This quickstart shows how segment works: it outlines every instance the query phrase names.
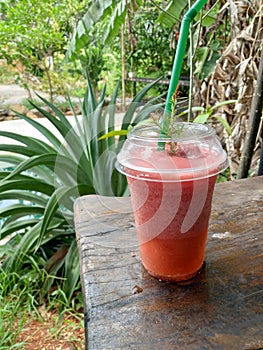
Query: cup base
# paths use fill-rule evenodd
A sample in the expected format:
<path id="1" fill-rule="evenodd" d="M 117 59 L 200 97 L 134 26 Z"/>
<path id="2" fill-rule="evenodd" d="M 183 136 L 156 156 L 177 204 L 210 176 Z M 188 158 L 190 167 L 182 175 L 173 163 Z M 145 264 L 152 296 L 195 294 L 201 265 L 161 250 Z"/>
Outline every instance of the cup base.
<path id="1" fill-rule="evenodd" d="M 195 278 L 196 276 L 202 272 L 205 266 L 205 262 L 203 262 L 200 268 L 194 272 L 190 274 L 186 275 L 168 275 L 164 276 L 157 274 L 154 272 L 148 269 L 144 266 L 145 270 L 149 273 L 148 274 L 157 279 L 160 281 L 175 283 L 186 282 L 188 282 Z"/>

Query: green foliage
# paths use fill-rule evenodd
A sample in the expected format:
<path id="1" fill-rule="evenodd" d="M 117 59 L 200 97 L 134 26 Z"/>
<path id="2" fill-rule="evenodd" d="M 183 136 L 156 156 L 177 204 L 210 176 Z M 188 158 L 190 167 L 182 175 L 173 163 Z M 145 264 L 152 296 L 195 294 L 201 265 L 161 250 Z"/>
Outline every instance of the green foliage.
<path id="1" fill-rule="evenodd" d="M 110 48 L 105 47 L 104 49 L 103 58 L 104 64 L 101 71 L 99 83 L 98 81 L 98 89 L 101 90 L 103 85 L 106 80 L 107 84 L 107 90 L 110 95 L 114 92 L 115 86 L 122 74 L 121 65 L 120 66 L 121 54 L 119 48 L 120 47 L 115 45 Z"/>
<path id="2" fill-rule="evenodd" d="M 74 64 L 78 64 L 82 67 L 80 69 L 76 69 L 76 72 L 80 74 L 83 72 L 88 72 L 91 82 L 95 90 L 97 90 L 99 80 L 101 76 L 102 71 L 105 66 L 104 46 L 98 38 L 100 37 L 103 31 L 103 27 L 97 26 L 94 30 L 87 33 L 86 40 L 87 42 L 85 47 L 76 54 L 76 53 L 71 57 L 71 61 L 73 58 Z M 69 58 L 67 56 L 67 61 Z"/>
<path id="3" fill-rule="evenodd" d="M 150 77 L 157 78 L 161 76 L 167 76 L 169 71 L 171 71 L 173 60 L 173 52 L 170 46 L 171 28 L 167 28 L 157 21 L 159 10 L 153 7 L 146 11 L 140 11 L 135 13 L 130 20 L 129 26 L 132 27 L 132 33 L 129 33 L 128 29 L 126 29 L 126 46 L 125 50 L 127 53 L 127 57 L 126 61 L 128 65 L 128 70 L 135 72 L 138 77 Z M 132 41 L 134 45 L 130 45 Z"/>
<path id="4" fill-rule="evenodd" d="M 217 103 L 213 106 L 208 106 L 205 108 L 201 107 L 200 113 L 194 120 L 194 122 L 201 123 L 207 123 L 208 119 L 213 118 L 214 118 L 221 123 L 229 135 L 232 133 L 231 128 L 229 124 L 226 119 L 222 118 L 220 115 L 214 114 L 217 109 L 223 106 L 228 104 L 232 104 L 237 102 L 237 100 L 227 100 L 229 101 L 225 101 L 218 103 Z M 194 106 L 192 110 L 194 113 Z"/>
<path id="5" fill-rule="evenodd" d="M 119 62 L 121 59 L 119 34 L 120 36 L 120 29 L 125 20 L 127 12 L 127 8 L 132 8 L 141 6 L 141 0 L 133 1 L 128 1 L 124 0 L 118 1 L 105 1 L 97 0 L 87 4 L 87 11 L 79 23 L 70 43 L 66 56 L 66 60 L 70 62 L 80 62 L 83 71 L 87 71 L 89 75 L 94 88 L 98 90 L 100 79 L 107 80 L 110 84 L 113 78 L 114 86 L 116 82 L 116 75 L 118 80 L 121 75 L 121 66 Z M 112 90 L 112 84 L 109 89 Z M 118 62 L 116 65 L 116 59 Z"/>
<path id="6" fill-rule="evenodd" d="M 127 7 L 129 6 L 137 10 L 142 4 L 142 0 L 120 0 L 116 1 L 112 0 L 96 0 L 90 4 L 85 14 L 80 21 L 72 39 L 70 45 L 68 52 L 68 59 L 76 59 L 76 55 L 89 43 L 89 33 L 92 28 L 99 22 L 101 23 L 106 22 L 106 27 L 104 33 L 102 37 L 102 41 L 104 45 L 110 43 L 114 37 L 120 33 L 120 29 L 124 22 L 127 12 Z"/>
<path id="7" fill-rule="evenodd" d="M 171 28 L 173 27 L 175 22 L 180 20 L 182 14 L 188 4 L 188 0 L 174 0 L 169 2 L 168 4 L 159 16 L 158 21 L 168 27 Z"/>
<path id="8" fill-rule="evenodd" d="M 97 101 L 89 78 L 87 75 L 88 85 L 81 107 L 82 116 L 73 115 L 75 127 L 55 105 L 40 97 L 41 101 L 51 108 L 51 114 L 31 101 L 32 106 L 42 113 L 56 129 L 58 136 L 37 121 L 17 112 L 17 115 L 30 124 L 43 135 L 46 141 L 41 140 L 33 136 L 25 136 L 9 132 L 0 131 L 0 135 L 20 142 L 20 144 L 0 144 L 0 161 L 9 164 L 8 168 L 0 171 L 0 185 L 1 201 L 14 200 L 20 203 L 8 205 L 0 210 L 0 217 L 2 221 L 0 231 L 1 239 L 10 238 L 4 246 L 3 263 L 3 269 L 9 273 L 19 272 L 27 268 L 29 256 L 34 256 L 35 261 L 40 261 L 46 276 L 43 281 L 40 273 L 39 280 L 42 296 L 46 295 L 52 285 L 57 284 L 62 285 L 62 289 L 68 299 L 72 297 L 79 280 L 79 269 L 78 256 L 73 223 L 73 202 L 78 196 L 97 193 L 101 195 L 118 196 L 124 195 L 127 185 L 125 177 L 115 169 L 116 157 L 122 146 L 126 136 L 122 136 L 117 140 L 113 137 L 100 140 L 101 136 L 116 129 L 115 107 L 119 84 L 117 86 L 109 104 L 105 108 L 106 90 L 106 85 Z M 137 113 L 138 106 L 154 83 L 141 90 L 129 106 L 123 118 L 121 128 L 125 130 L 146 118 L 153 107 L 148 103 Z"/>
<path id="9" fill-rule="evenodd" d="M 226 28 L 218 28 L 216 25 L 216 37 L 214 30 L 210 30 L 211 26 L 214 26 L 216 22 L 216 17 L 220 9 L 220 4 L 218 1 L 207 10 L 204 10 L 198 13 L 193 22 L 193 25 L 191 29 L 194 42 L 195 50 L 193 60 L 195 68 L 192 73 L 201 80 L 211 75 L 214 70 L 217 60 L 220 56 L 219 52 L 222 45 L 222 39 L 218 33 Z M 188 8 L 189 4 L 189 0 L 174 0 L 169 2 L 168 6 L 165 9 L 160 15 L 158 19 L 159 22 L 170 28 L 174 26 L 175 22 L 180 19 Z M 188 67 L 191 63 L 190 54 L 189 50 L 186 50 L 185 60 L 188 61 Z M 202 35 L 202 40 L 203 44 L 199 48 L 200 40 L 200 35 Z M 191 1 L 191 5 L 193 5 L 195 1 Z M 202 30 L 199 26 L 201 26 Z"/>
<path id="10" fill-rule="evenodd" d="M 93 57 L 93 48 L 103 45 L 100 57 L 95 54 L 94 63 L 96 57 L 101 60 L 106 46 L 111 47 L 116 54 L 120 47 L 119 39 L 121 26 L 125 23 L 126 53 L 126 71 L 135 71 L 138 77 L 158 77 L 162 75 L 166 76 L 171 71 L 174 51 L 171 47 L 176 47 L 178 37 L 180 21 L 188 8 L 196 1 L 180 0 L 165 1 L 157 0 L 153 2 L 129 1 L 120 0 L 116 1 L 98 1 L 88 3 L 88 9 L 83 17 L 71 42 L 68 52 L 68 58 L 75 59 L 83 54 L 83 48 L 87 48 L 84 57 Z M 198 14 L 194 20 L 192 30 L 195 49 L 192 62 L 189 58 L 191 56 L 187 48 L 183 64 L 182 75 L 192 74 L 200 80 L 209 76 L 213 73 L 224 39 L 225 25 L 223 21 L 217 22 L 217 16 L 222 5 L 220 1 L 216 2 Z M 90 63 L 90 70 L 96 72 L 96 67 Z M 198 47 L 200 40 L 202 36 L 202 46 Z M 193 67 L 189 74 L 189 66 Z M 95 37 L 95 42 L 90 39 Z M 113 48 L 118 46 L 117 51 Z M 105 61 L 100 63 L 105 64 Z"/>
<path id="11" fill-rule="evenodd" d="M 229 100 L 227 101 L 219 102 L 212 106 L 201 107 L 197 106 L 196 107 L 192 107 L 191 110 L 187 109 L 177 115 L 176 114 L 176 118 L 181 118 L 186 115 L 189 115 L 189 111 L 191 111 L 191 114 L 196 113 L 197 113 L 197 115 L 193 120 L 193 122 L 204 124 L 208 122 L 208 120 L 212 119 L 213 118 L 220 122 L 230 136 L 232 132 L 231 128 L 227 120 L 220 116 L 215 113 L 217 109 L 226 105 L 235 103 L 238 101 L 236 100 Z"/>
<path id="12" fill-rule="evenodd" d="M 77 1 L 62 0 L 58 2 L 54 0 L 46 2 L 40 2 L 37 0 L 22 0 L 16 1 L 8 0 L 2 6 L 0 26 L 0 58 L 5 58 L 10 65 L 19 63 L 22 74 L 19 76 L 23 78 L 23 83 L 27 86 L 28 73 L 40 77 L 45 75 L 49 77 L 49 73 L 53 68 L 53 63 L 58 54 L 65 53 L 69 35 L 73 32 L 73 28 L 76 15 L 83 9 L 83 4 Z M 52 96 L 52 85 L 48 77 L 50 93 Z"/>
<path id="13" fill-rule="evenodd" d="M 216 182 L 218 183 L 230 181 L 237 178 L 237 174 L 231 174 L 230 172 L 230 168 L 228 168 L 222 173 L 220 173 L 218 174 Z"/>
<path id="14" fill-rule="evenodd" d="M 17 76 L 17 72 L 14 67 L 8 68 L 4 61 L 2 64 L 0 62 L 0 84 L 11 84 L 15 82 L 16 74 Z M 1 98 L 0 101 L 1 103 Z"/>
<path id="15" fill-rule="evenodd" d="M 226 26 L 224 22 L 217 24 L 217 16 L 220 9 L 220 3 L 218 0 L 214 5 L 209 8 L 209 10 L 202 12 L 202 11 L 197 15 L 196 20 L 198 21 L 195 23 L 201 25 L 202 30 L 199 29 L 194 32 L 194 38 L 196 50 L 195 51 L 195 55 L 196 69 L 194 70 L 194 74 L 200 81 L 211 75 L 215 69 L 216 63 L 220 56 L 220 52 L 221 48 L 224 44 Z M 198 48 L 201 33 L 202 33 L 203 46 Z"/>
<path id="16" fill-rule="evenodd" d="M 164 28 L 161 24 L 156 21 L 159 13 L 158 9 L 150 3 L 144 3 L 140 0 L 134 1 L 118 0 L 120 1 L 102 1 L 98 0 L 90 4 L 86 13 L 80 22 L 76 31 L 71 41 L 67 54 L 67 58 L 74 61 L 81 59 L 82 63 L 86 63 L 89 67 L 89 74 L 91 77 L 91 72 L 97 70 L 97 66 L 107 66 L 107 60 L 104 55 L 105 51 L 105 47 L 110 47 L 111 53 L 114 52 L 114 56 L 120 58 L 119 52 L 121 43 L 119 39 L 121 26 L 128 21 L 129 23 L 126 27 L 126 42 L 127 70 L 133 66 L 133 61 L 138 75 L 152 77 L 156 78 L 164 74 L 166 75 L 171 68 L 173 54 L 169 46 L 171 28 Z M 136 42 L 135 48 L 131 48 L 131 40 Z M 98 60 L 102 63 L 99 65 L 94 65 Z M 95 53 L 94 50 L 100 50 Z"/>

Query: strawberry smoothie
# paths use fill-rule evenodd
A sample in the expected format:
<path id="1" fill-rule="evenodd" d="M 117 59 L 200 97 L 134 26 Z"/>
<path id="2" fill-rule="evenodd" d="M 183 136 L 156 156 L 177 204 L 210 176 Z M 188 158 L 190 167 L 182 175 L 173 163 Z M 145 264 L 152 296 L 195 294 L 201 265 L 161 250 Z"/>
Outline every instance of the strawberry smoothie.
<path id="1" fill-rule="evenodd" d="M 226 155 L 212 129 L 205 125 L 193 124 L 193 130 L 191 123 L 182 123 L 184 131 L 178 136 L 176 141 L 169 139 L 161 140 L 164 144 L 163 149 L 157 149 L 160 144 L 160 135 L 154 127 L 142 127 L 134 130 L 128 138 L 118 158 L 118 169 L 126 175 L 130 191 L 142 263 L 150 274 L 162 280 L 177 281 L 187 280 L 195 276 L 202 266 L 204 259 L 213 192 L 216 179 L 218 172 L 226 168 L 227 164 Z"/>

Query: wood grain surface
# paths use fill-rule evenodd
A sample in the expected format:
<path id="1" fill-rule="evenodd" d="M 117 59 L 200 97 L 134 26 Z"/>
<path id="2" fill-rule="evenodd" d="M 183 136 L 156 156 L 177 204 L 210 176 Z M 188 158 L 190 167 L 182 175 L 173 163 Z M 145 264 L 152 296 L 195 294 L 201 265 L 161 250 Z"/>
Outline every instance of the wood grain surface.
<path id="1" fill-rule="evenodd" d="M 249 178 L 216 185 L 204 266 L 200 274 L 189 282 L 179 284 L 162 282 L 148 275 L 142 266 L 140 261 L 132 211 L 129 198 L 104 197 L 92 195 L 79 198 L 75 203 L 75 225 L 80 257 L 81 276 L 86 316 L 85 324 L 87 349 L 159 349 L 227 349 L 248 350 L 263 349 L 263 177 Z"/>

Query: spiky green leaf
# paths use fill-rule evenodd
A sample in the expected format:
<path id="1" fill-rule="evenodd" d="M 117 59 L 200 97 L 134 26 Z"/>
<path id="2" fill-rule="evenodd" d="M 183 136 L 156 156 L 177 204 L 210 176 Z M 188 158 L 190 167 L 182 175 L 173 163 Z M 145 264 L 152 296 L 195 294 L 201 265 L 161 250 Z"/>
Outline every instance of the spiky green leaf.
<path id="1" fill-rule="evenodd" d="M 128 132 L 128 130 L 115 130 L 113 131 L 112 131 L 106 134 L 102 135 L 99 139 L 100 140 L 109 138 L 117 136 L 126 136 Z"/>
<path id="2" fill-rule="evenodd" d="M 63 290 L 69 300 L 72 296 L 75 290 L 77 284 L 80 278 L 80 273 L 79 260 L 78 249 L 76 240 L 72 240 L 72 242 L 67 255 L 66 254 L 65 263 L 65 271 L 64 275 L 65 279 L 63 285 Z"/>
<path id="3" fill-rule="evenodd" d="M 0 193 L 11 190 L 19 190 L 34 191 L 42 193 L 47 195 L 51 195 L 54 191 L 54 186 L 51 185 L 36 178 L 35 180 L 34 178 L 27 176 L 29 177 L 25 177 L 13 180 L 1 181 L 0 184 Z"/>

